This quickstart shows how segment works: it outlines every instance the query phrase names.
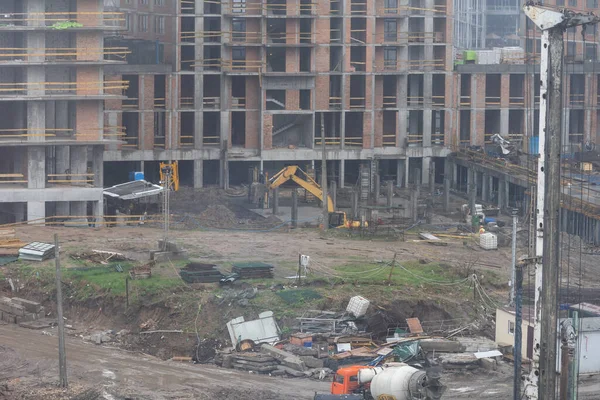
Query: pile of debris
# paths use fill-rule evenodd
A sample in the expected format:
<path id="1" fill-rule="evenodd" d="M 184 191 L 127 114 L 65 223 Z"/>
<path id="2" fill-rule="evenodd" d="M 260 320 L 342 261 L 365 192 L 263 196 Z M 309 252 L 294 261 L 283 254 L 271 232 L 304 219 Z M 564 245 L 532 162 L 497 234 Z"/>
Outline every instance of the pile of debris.
<path id="1" fill-rule="evenodd" d="M 21 241 L 20 239 L 16 238 L 16 233 L 14 229 L 0 229 L 0 255 L 18 255 L 18 250 L 22 247 L 27 245 L 27 243 Z"/>
<path id="2" fill-rule="evenodd" d="M 232 273 L 235 273 L 239 275 L 240 279 L 273 278 L 273 267 L 272 265 L 260 262 L 247 262 L 243 263 L 234 263 L 232 269 Z"/>
<path id="3" fill-rule="evenodd" d="M 195 263 L 189 263 L 183 268 L 181 268 L 179 274 L 183 280 L 187 283 L 208 283 L 219 282 L 223 276 L 219 270 L 217 269 L 215 264 Z"/>
<path id="4" fill-rule="evenodd" d="M 216 227 L 231 226 L 239 223 L 235 213 L 225 206 L 221 204 L 214 204 L 208 206 L 199 216 L 200 221 L 204 224 L 210 227 Z"/>
<path id="5" fill-rule="evenodd" d="M 33 242 L 19 249 L 19 260 L 34 261 L 41 262 L 54 257 L 55 251 L 55 246 L 51 244 L 37 242 Z"/>
<path id="6" fill-rule="evenodd" d="M 136 280 L 143 279 L 147 279 L 151 277 L 152 275 L 152 268 L 155 264 L 157 262 L 153 261 L 151 261 L 141 266 L 139 266 L 133 267 L 129 272 L 131 279 Z"/>
<path id="7" fill-rule="evenodd" d="M 0 321 L 11 324 L 18 324 L 22 326 L 29 327 L 27 323 L 43 319 L 45 316 L 45 311 L 43 306 L 39 303 L 16 297 L 11 298 L 5 297 L 0 297 Z M 45 326 L 50 326 L 49 324 Z"/>
<path id="8" fill-rule="evenodd" d="M 92 250 L 88 252 L 83 252 L 71 254 L 71 258 L 75 260 L 84 261 L 105 265 L 109 264 L 109 262 L 115 262 L 128 261 L 131 259 L 120 253 L 116 252 L 105 251 L 99 250 Z"/>

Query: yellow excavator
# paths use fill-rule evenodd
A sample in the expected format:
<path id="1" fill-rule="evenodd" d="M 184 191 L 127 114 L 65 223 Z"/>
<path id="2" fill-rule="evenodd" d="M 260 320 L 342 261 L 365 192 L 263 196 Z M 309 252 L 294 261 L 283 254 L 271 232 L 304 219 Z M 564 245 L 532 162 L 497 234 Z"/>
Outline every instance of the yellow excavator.
<path id="1" fill-rule="evenodd" d="M 267 189 L 274 189 L 291 180 L 312 194 L 321 201 L 324 201 L 323 196 L 323 191 L 320 185 L 310 176 L 298 166 L 287 166 L 270 178 L 267 185 Z M 349 220 L 345 212 L 335 211 L 331 197 L 327 195 L 327 205 L 329 213 L 329 226 L 337 228 L 361 228 L 361 222 Z M 365 227 L 367 226 L 365 221 Z"/>

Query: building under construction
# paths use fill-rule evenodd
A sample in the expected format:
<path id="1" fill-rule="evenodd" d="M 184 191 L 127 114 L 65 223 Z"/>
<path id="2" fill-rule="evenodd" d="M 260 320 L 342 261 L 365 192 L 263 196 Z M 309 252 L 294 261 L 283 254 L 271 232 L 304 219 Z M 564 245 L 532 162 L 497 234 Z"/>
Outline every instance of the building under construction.
<path id="1" fill-rule="evenodd" d="M 122 21 L 118 15 L 104 12 L 102 0 L 5 0 L 0 3 L 0 96 L 2 111 L 0 122 L 0 219 L 38 221 L 49 215 L 68 216 L 84 216 L 88 213 L 102 215 L 103 159 L 105 145 L 118 140 L 123 131 L 118 127 L 103 124 L 103 103 L 108 98 L 120 98 L 126 82 L 105 80 L 103 70 L 105 65 L 117 62 L 104 59 L 107 54 L 116 55 L 127 53 L 125 48 L 104 48 L 103 40 L 105 32 L 121 28 Z M 118 95 L 108 94 L 108 90 L 118 90 Z"/>

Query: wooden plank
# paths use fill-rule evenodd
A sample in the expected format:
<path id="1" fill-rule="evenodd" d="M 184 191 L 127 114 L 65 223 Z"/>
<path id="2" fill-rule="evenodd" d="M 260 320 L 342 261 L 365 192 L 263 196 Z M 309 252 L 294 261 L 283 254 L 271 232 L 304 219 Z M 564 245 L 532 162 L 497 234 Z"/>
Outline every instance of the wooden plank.
<path id="1" fill-rule="evenodd" d="M 419 319 L 417 318 L 407 318 L 406 321 L 407 322 L 410 333 L 415 334 L 419 334 L 424 332 Z"/>

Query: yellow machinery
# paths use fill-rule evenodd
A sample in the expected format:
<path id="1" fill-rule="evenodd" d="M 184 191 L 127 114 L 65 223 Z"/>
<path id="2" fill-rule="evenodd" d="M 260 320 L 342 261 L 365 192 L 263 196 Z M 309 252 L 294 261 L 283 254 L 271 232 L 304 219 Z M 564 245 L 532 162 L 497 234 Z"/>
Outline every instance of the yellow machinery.
<path id="1" fill-rule="evenodd" d="M 175 191 L 179 191 L 179 180 L 178 165 L 178 161 L 175 161 L 171 163 L 163 163 L 161 162 L 159 167 L 161 184 L 166 188 Z"/>
<path id="2" fill-rule="evenodd" d="M 312 194 L 321 201 L 324 201 L 322 188 L 316 181 L 299 167 L 297 166 L 287 166 L 270 178 L 267 185 L 267 189 L 273 189 L 279 187 L 284 183 L 291 180 Z M 359 228 L 361 225 L 360 221 L 356 221 L 348 220 L 345 212 L 335 211 L 331 197 L 327 195 L 327 205 L 329 213 L 329 226 L 339 228 Z"/>

